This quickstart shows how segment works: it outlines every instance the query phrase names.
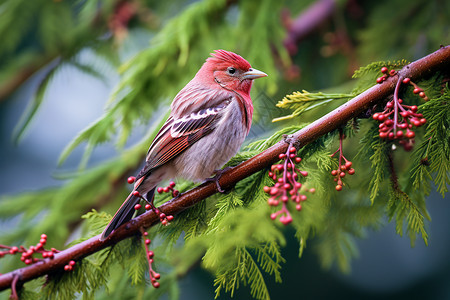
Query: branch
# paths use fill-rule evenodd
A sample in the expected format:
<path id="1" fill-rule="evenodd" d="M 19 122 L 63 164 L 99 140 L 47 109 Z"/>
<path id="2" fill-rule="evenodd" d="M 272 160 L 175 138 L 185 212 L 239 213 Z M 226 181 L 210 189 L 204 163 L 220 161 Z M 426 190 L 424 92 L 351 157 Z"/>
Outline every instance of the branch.
<path id="1" fill-rule="evenodd" d="M 336 0 L 318 0 L 302 12 L 295 20 L 291 21 L 287 21 L 285 25 L 287 28 L 287 36 L 284 41 L 284 45 L 291 55 L 295 54 L 297 51 L 297 43 L 315 30 L 326 20 L 331 17 L 331 16 L 335 10 L 336 4 Z M 284 19 L 288 18 L 285 11 L 282 16 L 283 20 Z"/>
<path id="2" fill-rule="evenodd" d="M 408 77 L 415 80 L 429 76 L 440 70 L 447 70 L 450 66 L 450 46 L 446 46 L 429 55 L 406 66 L 394 76 L 390 77 L 382 84 L 377 84 L 331 112 L 290 136 L 298 148 L 303 147 L 321 136 L 338 128 L 350 120 L 355 118 L 374 104 L 383 100 L 394 92 L 395 85 L 399 77 Z M 14 282 L 20 284 L 47 274 L 62 270 L 71 259 L 76 261 L 132 236 L 138 235 L 140 227 L 149 227 L 159 222 L 159 216 L 152 211 L 148 211 L 120 227 L 107 240 L 99 241 L 99 235 L 58 253 L 51 259 L 46 259 L 29 266 L 4 274 L 0 276 L 0 291 L 15 286 Z M 279 160 L 278 155 L 286 151 L 289 143 L 281 141 L 263 152 L 224 173 L 220 180 L 220 185 L 224 188 L 230 188 L 239 181 L 255 173 L 268 167 Z M 179 197 L 163 204 L 159 208 L 163 213 L 174 215 L 179 213 L 212 195 L 217 192 L 215 182 L 206 182 L 184 193 Z"/>

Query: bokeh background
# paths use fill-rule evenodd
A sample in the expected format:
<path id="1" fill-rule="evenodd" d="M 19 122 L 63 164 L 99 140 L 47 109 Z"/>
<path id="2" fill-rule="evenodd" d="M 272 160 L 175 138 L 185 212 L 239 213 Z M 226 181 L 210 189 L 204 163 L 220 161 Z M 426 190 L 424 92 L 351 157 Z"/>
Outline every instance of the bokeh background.
<path id="1" fill-rule="evenodd" d="M 77 171 L 85 149 L 78 146 L 61 166 L 58 157 L 77 134 L 104 114 L 105 105 L 127 73 L 120 73 L 121 67 L 142 51 L 165 41 L 161 31 L 169 22 L 200 1 L 159 1 L 139 0 L 117 1 L 52 1 L 2 0 L 0 4 L 0 35 L 4 41 L 0 45 L 0 193 L 4 199 L 20 194 L 61 187 L 67 182 L 68 174 Z M 450 5 L 448 1 L 399 0 L 383 1 L 334 1 L 317 0 L 310 1 L 259 1 L 246 1 L 251 8 L 243 9 L 242 1 L 226 1 L 227 10 L 224 21 L 229 27 L 240 18 L 242 13 L 254 10 L 255 14 L 247 14 L 248 30 L 235 33 L 223 29 L 221 38 L 208 41 L 198 37 L 200 46 L 193 47 L 191 56 L 200 58 L 187 58 L 189 68 L 180 67 L 178 72 L 192 74 L 212 49 L 228 47 L 249 59 L 256 68 L 267 71 L 251 60 L 251 45 L 247 45 L 251 35 L 268 35 L 266 47 L 271 55 L 273 81 L 262 87 L 255 86 L 253 97 L 274 104 L 286 94 L 299 90 L 343 90 L 348 85 L 353 71 L 360 66 L 379 60 L 415 60 L 450 42 Z M 409 238 L 396 235 L 394 225 L 385 220 L 386 225 L 377 231 L 369 230 L 364 238 L 358 240 L 359 257 L 352 261 L 350 274 L 344 274 L 334 267 L 328 270 L 322 268 L 311 248 L 307 248 L 304 256 L 298 260 L 298 245 L 293 237 L 294 233 L 287 230 L 288 245 L 282 250 L 287 261 L 282 270 L 283 284 L 275 284 L 271 278 L 266 279 L 273 299 L 427 299 L 450 299 L 450 200 L 433 191 L 427 201 L 427 207 L 433 221 L 427 223 L 429 246 L 419 239 L 412 249 Z M 197 267 L 180 281 L 181 299 L 214 299 L 213 276 Z M 119 155 L 122 150 L 112 139 L 95 147 L 85 168 L 97 166 Z M 143 119 L 134 126 L 123 146 L 125 149 L 139 142 L 151 126 L 158 122 L 153 118 Z M 259 6 L 274 6 L 273 16 L 266 19 L 279 23 L 272 33 L 258 26 L 249 26 L 258 19 Z M 0 240 L 21 224 L 20 216 L 0 220 Z M 171 91 L 166 95 L 158 95 L 157 109 L 164 112 L 175 93 Z M 249 291 L 244 286 L 237 291 L 234 299 L 248 299 Z M 261 135 L 266 127 L 262 125 L 253 128 L 250 138 Z M 173 91 L 184 85 L 185 81 L 174 84 Z M 27 117 L 32 116 L 26 127 L 22 126 Z M 230 294 L 222 294 L 221 299 L 228 299 Z M 49 6 L 64 5 L 64 9 Z M 6 299 L 8 294 L 4 292 L 0 296 Z M 86 30 L 87 21 L 92 29 Z"/>

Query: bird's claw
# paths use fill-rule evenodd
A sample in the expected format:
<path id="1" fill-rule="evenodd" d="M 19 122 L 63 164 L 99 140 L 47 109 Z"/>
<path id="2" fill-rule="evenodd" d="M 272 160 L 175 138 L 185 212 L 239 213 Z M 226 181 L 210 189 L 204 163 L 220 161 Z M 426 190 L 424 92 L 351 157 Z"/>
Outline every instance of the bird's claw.
<path id="1" fill-rule="evenodd" d="M 205 181 L 209 182 L 214 181 L 216 185 L 217 189 L 220 193 L 226 193 L 230 191 L 231 189 L 232 188 L 225 190 L 221 188 L 219 181 L 220 179 L 223 174 L 224 173 L 229 170 L 233 168 L 234 167 L 229 166 L 222 169 L 216 170 L 214 171 L 215 175 L 214 177 L 208 178 Z"/>

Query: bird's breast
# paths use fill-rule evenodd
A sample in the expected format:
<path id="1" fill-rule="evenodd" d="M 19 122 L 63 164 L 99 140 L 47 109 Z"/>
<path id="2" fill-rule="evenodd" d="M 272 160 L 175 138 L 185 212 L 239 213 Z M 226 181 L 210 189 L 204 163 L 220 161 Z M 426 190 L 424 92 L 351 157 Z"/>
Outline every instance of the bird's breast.
<path id="1" fill-rule="evenodd" d="M 196 181 L 201 181 L 211 176 L 213 172 L 221 167 L 235 155 L 239 150 L 248 132 L 246 124 L 242 122 L 243 117 L 241 109 L 238 102 L 234 99 L 221 113 L 221 117 L 216 123 L 213 131 L 209 134 L 198 141 L 174 160 L 174 164 L 180 177 Z"/>

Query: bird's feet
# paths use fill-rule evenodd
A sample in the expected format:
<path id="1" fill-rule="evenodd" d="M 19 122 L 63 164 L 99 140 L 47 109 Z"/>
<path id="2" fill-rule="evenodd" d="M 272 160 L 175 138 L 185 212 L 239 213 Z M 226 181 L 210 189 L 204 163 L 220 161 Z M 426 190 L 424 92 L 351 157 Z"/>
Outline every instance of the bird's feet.
<path id="1" fill-rule="evenodd" d="M 216 185 L 217 189 L 220 193 L 226 193 L 230 191 L 232 189 L 230 188 L 226 190 L 222 189 L 222 188 L 220 185 L 219 181 L 223 174 L 224 173 L 229 170 L 235 167 L 228 166 L 230 167 L 226 167 L 223 169 L 215 170 L 214 172 L 215 176 L 210 178 L 208 178 L 204 181 L 209 182 L 214 181 Z"/>

